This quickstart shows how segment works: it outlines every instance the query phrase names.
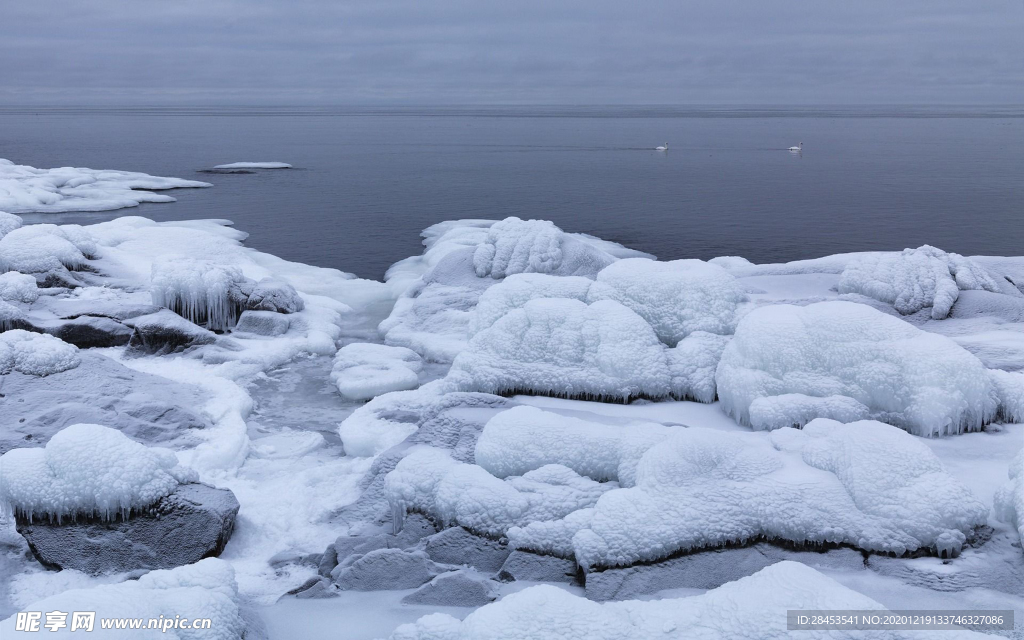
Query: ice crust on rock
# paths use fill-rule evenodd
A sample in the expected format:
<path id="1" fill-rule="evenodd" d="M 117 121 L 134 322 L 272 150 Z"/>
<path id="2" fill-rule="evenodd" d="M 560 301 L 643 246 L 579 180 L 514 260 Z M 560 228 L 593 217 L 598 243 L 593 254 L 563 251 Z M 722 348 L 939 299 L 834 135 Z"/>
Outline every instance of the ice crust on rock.
<path id="1" fill-rule="evenodd" d="M 604 493 L 589 514 L 581 514 L 562 527 L 542 522 L 508 530 L 511 547 L 544 552 L 569 548 L 583 568 L 621 566 L 664 558 L 674 553 L 765 538 L 801 544 L 848 544 L 867 551 L 900 554 L 925 549 L 947 557 L 958 554 L 972 530 L 986 522 L 987 510 L 963 484 L 947 473 L 928 446 L 898 428 L 871 420 L 848 424 L 818 418 L 801 430 L 786 428 L 773 432 L 769 439 L 759 434 L 731 433 L 696 427 L 685 428 L 650 448 L 637 463 L 635 486 Z"/>
<path id="2" fill-rule="evenodd" d="M 131 511 L 147 507 L 176 489 L 180 483 L 197 480 L 195 472 L 179 465 L 177 458 L 169 449 L 147 447 L 128 438 L 116 430 L 93 424 L 76 424 L 63 429 L 52 437 L 45 447 L 12 449 L 0 457 L 0 500 L 8 508 L 29 519 L 43 517 L 58 521 L 79 516 L 98 517 L 106 519 L 128 515 Z"/>
<path id="3" fill-rule="evenodd" d="M 163 190 L 177 188 L 211 187 L 210 183 L 149 175 L 144 173 L 67 167 L 40 169 L 24 165 L 18 165 L 0 158 L 0 210 L 12 213 L 61 213 L 79 211 L 104 211 L 136 206 L 143 202 L 171 202 L 175 199 L 167 195 L 152 193 L 146 190 Z"/>
<path id="4" fill-rule="evenodd" d="M 27 375 L 44 376 L 62 372 L 77 367 L 81 361 L 76 347 L 50 335 L 33 333 L 18 328 L 0 333 L 0 375 L 16 371 Z M 4 307 L 0 307 L 1 315 Z"/>
<path id="5" fill-rule="evenodd" d="M 391 640 L 633 640 L 639 638 L 664 638 L 668 640 L 729 640 L 746 637 L 773 640 L 794 637 L 787 628 L 786 617 L 778 612 L 794 609 L 817 610 L 885 610 L 881 604 L 800 563 L 784 561 L 700 595 L 678 598 L 598 603 L 550 585 L 538 585 L 520 591 L 470 613 L 463 621 L 446 614 L 435 613 L 399 627 L 391 636 Z M 804 637 L 815 640 L 851 640 L 869 637 L 878 640 L 910 640 L 921 636 L 915 631 L 880 631 L 876 632 L 821 630 L 798 632 Z M 969 631 L 944 632 L 952 640 L 980 640 L 989 636 Z"/>
<path id="6" fill-rule="evenodd" d="M 1024 544 L 1024 449 L 1020 449 L 1011 462 L 1008 471 L 1009 481 L 999 488 L 994 498 L 994 509 L 996 516 L 999 520 L 1010 524 L 1016 528 L 1023 546 Z"/>
<path id="7" fill-rule="evenodd" d="M 369 343 L 354 343 L 341 348 L 336 355 L 330 376 L 337 386 L 340 393 L 347 398 L 357 400 L 367 400 L 387 392 L 415 389 L 419 384 L 418 372 L 423 368 L 420 356 L 410 349 Z"/>
<path id="8" fill-rule="evenodd" d="M 140 629 L 129 632 L 111 630 L 101 631 L 98 618 L 93 632 L 84 635 L 101 638 L 130 638 L 142 640 L 236 640 L 245 634 L 246 624 L 241 613 L 238 590 L 234 571 L 229 563 L 215 558 L 207 558 L 193 564 L 166 570 L 151 571 L 137 579 L 114 584 L 106 584 L 86 589 L 72 589 L 32 603 L 26 609 L 34 611 L 94 611 L 100 617 L 143 619 L 181 619 L 211 618 L 209 629 Z M 0 622 L 0 634 L 5 638 L 22 637 L 22 632 L 15 631 L 16 615 Z M 70 615 L 67 626 L 54 632 L 42 630 L 47 636 L 75 638 L 83 633 L 70 631 Z M 24 632 L 24 637 L 39 636 L 38 632 Z"/>
<path id="9" fill-rule="evenodd" d="M 852 261 L 842 272 L 838 286 L 839 293 L 858 293 L 893 305 L 902 315 L 910 315 L 930 306 L 932 319 L 942 319 L 948 316 L 961 290 L 983 290 L 993 292 L 999 291 L 998 285 L 986 269 L 972 260 L 955 253 L 948 253 L 927 244 L 916 249 L 906 249 L 902 252 L 870 254 Z"/>
<path id="10" fill-rule="evenodd" d="M 474 248 L 473 263 L 477 276 L 498 279 L 518 273 L 545 273 L 564 276 L 575 275 L 592 277 L 615 260 L 613 256 L 564 232 L 551 222 L 542 220 L 522 220 L 516 217 L 510 217 L 494 224 L 488 230 L 486 240 Z"/>
<path id="11" fill-rule="evenodd" d="M 251 288 L 251 283 L 247 281 L 238 267 L 222 264 L 200 259 L 165 259 L 154 263 L 152 269 L 152 300 L 155 305 L 165 307 L 196 324 L 206 324 L 210 330 L 224 330 L 234 326 L 248 299 L 248 292 L 243 287 Z"/>
<path id="12" fill-rule="evenodd" d="M 217 169 L 242 169 L 246 168 L 261 169 L 283 169 L 292 168 L 292 165 L 284 162 L 244 162 L 239 162 L 217 165 L 212 168 Z"/>
<path id="13" fill-rule="evenodd" d="M 747 299 L 743 288 L 731 274 L 721 267 L 698 260 L 680 260 L 665 262 L 642 259 L 625 259 L 610 265 L 597 274 L 595 286 L 590 289 L 588 297 L 589 302 L 608 299 L 622 303 L 650 323 L 660 340 L 672 346 L 695 331 L 729 335 L 735 328 L 737 309 Z"/>
<path id="14" fill-rule="evenodd" d="M 788 305 L 763 306 L 747 314 L 739 323 L 734 338 L 725 349 L 717 370 L 717 390 L 723 409 L 742 424 L 768 429 L 804 423 L 819 408 L 826 415 L 848 416 L 857 409 L 851 402 L 840 406 L 832 396 L 846 396 L 868 408 L 871 417 L 924 436 L 953 434 L 978 430 L 996 417 L 999 406 L 992 380 L 982 362 L 947 337 L 926 332 L 865 305 L 841 301 L 827 301 L 803 307 Z M 797 394 L 827 399 L 822 401 L 772 402 L 758 406 L 765 422 L 753 426 L 751 409 L 756 399 Z"/>

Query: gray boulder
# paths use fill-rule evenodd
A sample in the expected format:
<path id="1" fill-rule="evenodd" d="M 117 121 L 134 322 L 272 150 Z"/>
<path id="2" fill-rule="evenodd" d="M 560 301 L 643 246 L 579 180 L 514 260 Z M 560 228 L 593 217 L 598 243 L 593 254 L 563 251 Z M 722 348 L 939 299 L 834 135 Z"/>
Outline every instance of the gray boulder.
<path id="1" fill-rule="evenodd" d="M 41 331 L 52 334 L 64 341 L 81 348 L 99 348 L 121 346 L 128 344 L 133 332 L 132 328 L 108 317 L 79 316 L 73 319 L 57 321 L 38 327 Z"/>
<path id="2" fill-rule="evenodd" d="M 506 582 L 513 581 L 576 582 L 577 567 L 573 560 L 547 555 L 543 555 L 517 550 L 513 550 L 498 572 L 498 579 Z"/>
<path id="3" fill-rule="evenodd" d="M 286 316 L 276 312 L 247 310 L 242 313 L 234 329 L 237 332 L 244 332 L 267 337 L 281 335 L 287 332 L 291 322 Z"/>
<path id="4" fill-rule="evenodd" d="M 368 591 L 409 589 L 419 587 L 446 570 L 427 558 L 424 553 L 404 550 L 383 548 L 372 551 L 363 555 L 346 567 L 339 566 L 333 574 L 334 583 L 342 590 Z"/>
<path id="5" fill-rule="evenodd" d="M 304 310 L 304 302 L 295 289 L 289 284 L 281 280 L 270 278 L 264 278 L 253 285 L 245 305 L 246 309 L 251 310 L 268 311 L 286 314 Z"/>
<path id="6" fill-rule="evenodd" d="M 485 573 L 496 573 L 505 562 L 511 551 L 506 545 L 471 533 L 462 527 L 453 527 L 426 538 L 425 550 L 428 556 L 436 562 L 447 564 L 471 566 Z"/>
<path id="7" fill-rule="evenodd" d="M 128 344 L 128 355 L 164 354 L 182 351 L 191 347 L 216 343 L 215 334 L 181 317 L 169 310 L 164 309 L 155 313 L 126 320 L 125 323 L 134 329 Z"/>
<path id="8" fill-rule="evenodd" d="M 123 519 L 105 522 L 95 518 L 58 523 L 31 521 L 17 517 L 17 530 L 26 540 L 37 559 L 45 566 L 61 569 L 73 569 L 94 575 L 139 570 L 166 569 L 193 563 L 203 558 L 220 554 L 232 534 L 239 505 L 231 491 L 197 483 L 184 484 L 146 510 Z"/>
<path id="9" fill-rule="evenodd" d="M 474 572 L 467 570 L 461 570 L 442 574 L 402 599 L 402 603 L 425 605 L 463 607 L 478 607 L 487 604 L 496 598 L 495 589 L 496 583 Z"/>

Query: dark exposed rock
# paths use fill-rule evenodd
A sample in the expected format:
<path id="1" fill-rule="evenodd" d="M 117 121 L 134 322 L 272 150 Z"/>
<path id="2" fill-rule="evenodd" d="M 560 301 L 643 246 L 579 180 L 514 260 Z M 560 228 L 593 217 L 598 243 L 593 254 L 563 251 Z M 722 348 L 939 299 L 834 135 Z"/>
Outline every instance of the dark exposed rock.
<path id="1" fill-rule="evenodd" d="M 483 572 L 490 573 L 498 572 L 511 552 L 506 545 L 471 533 L 461 527 L 453 527 L 426 538 L 425 550 L 428 556 L 437 563 L 472 566 Z"/>
<path id="2" fill-rule="evenodd" d="M 463 607 L 477 607 L 482 606 L 494 600 L 496 583 L 474 572 L 465 570 L 443 573 L 404 598 L 402 602 L 408 604 Z"/>
<path id="3" fill-rule="evenodd" d="M 422 552 L 412 552 L 404 550 L 383 548 L 372 551 L 363 555 L 346 567 L 338 566 L 333 575 L 334 582 L 341 590 L 355 590 L 364 591 L 409 589 L 418 587 L 446 570 L 433 562 Z"/>
<path id="4" fill-rule="evenodd" d="M 128 355 L 155 354 L 159 355 L 181 351 L 194 346 L 216 343 L 216 335 L 164 308 L 165 310 L 124 321 L 134 329 L 129 342 Z"/>
<path id="5" fill-rule="evenodd" d="M 42 330 L 80 348 L 98 348 L 120 346 L 127 345 L 133 332 L 132 328 L 110 318 L 89 316 L 79 316 L 73 319 L 52 323 L 42 327 Z"/>
<path id="6" fill-rule="evenodd" d="M 577 567 L 574 561 L 554 556 L 537 554 L 518 550 L 513 550 L 498 572 L 498 579 L 504 581 L 576 582 Z"/>
<path id="7" fill-rule="evenodd" d="M 25 538 L 36 557 L 45 566 L 96 574 L 171 568 L 193 563 L 203 558 L 219 555 L 232 534 L 239 505 L 231 491 L 196 483 L 182 485 L 148 509 L 123 519 L 104 522 L 96 518 L 55 523 L 17 519 L 17 529 Z"/>

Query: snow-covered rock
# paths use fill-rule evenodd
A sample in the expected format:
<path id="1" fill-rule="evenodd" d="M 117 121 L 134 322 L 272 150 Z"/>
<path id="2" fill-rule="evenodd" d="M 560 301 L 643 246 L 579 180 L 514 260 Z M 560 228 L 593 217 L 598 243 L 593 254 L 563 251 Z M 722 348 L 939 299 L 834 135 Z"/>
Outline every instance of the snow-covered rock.
<path id="1" fill-rule="evenodd" d="M 588 301 L 609 299 L 622 303 L 650 323 L 659 338 L 671 347 L 695 331 L 702 331 L 714 334 L 731 334 L 735 328 L 737 308 L 747 297 L 736 279 L 721 267 L 698 260 L 681 260 L 662 262 L 643 259 L 625 259 L 610 265 L 597 274 L 597 283 L 589 292 Z"/>
<path id="2" fill-rule="evenodd" d="M 245 308 L 252 286 L 237 267 L 199 259 L 188 260 L 166 259 L 154 262 L 152 269 L 152 296 L 153 304 L 167 308 L 193 323 L 206 325 L 211 330 L 218 331 L 228 329 L 234 326 L 239 315 Z"/>
<path id="3" fill-rule="evenodd" d="M 14 329 L 0 333 L 0 374 L 6 374 L 12 371 L 35 376 L 46 376 L 76 368 L 81 361 L 76 347 L 50 335 L 33 333 L 20 329 Z"/>
<path id="4" fill-rule="evenodd" d="M 932 246 L 925 245 L 916 249 L 906 249 L 902 252 L 869 254 L 850 263 L 842 272 L 838 287 L 839 293 L 858 293 L 893 305 L 901 314 L 908 315 L 930 307 L 933 320 L 947 318 L 961 290 L 982 290 L 995 292 L 999 290 L 995 281 L 984 267 L 958 254 L 945 252 Z"/>
<path id="5" fill-rule="evenodd" d="M 228 562 L 209 557 L 193 564 L 173 569 L 152 571 L 134 580 L 82 589 L 72 589 L 29 604 L 23 609 L 31 611 L 97 612 L 93 630 L 84 634 L 93 638 L 127 638 L 125 630 L 101 630 L 98 618 L 124 618 L 144 620 L 144 627 L 151 618 L 168 621 L 168 628 L 138 629 L 130 632 L 130 638 L 142 640 L 229 640 L 241 638 L 247 629 L 241 613 L 239 596 L 234 571 Z M 82 630 L 70 631 L 71 616 L 67 617 L 68 626 L 52 632 L 41 627 L 39 631 L 16 632 L 16 615 L 0 622 L 0 635 L 6 638 L 35 637 L 41 632 L 53 637 L 75 637 L 83 635 Z M 198 618 L 210 618 L 209 628 L 173 629 L 170 625 L 177 619 L 192 621 Z"/>
<path id="6" fill-rule="evenodd" d="M 0 239 L 8 233 L 22 226 L 23 222 L 21 217 L 0 210 Z"/>
<path id="7" fill-rule="evenodd" d="M 37 224 L 16 228 L 0 238 L 0 271 L 18 271 L 24 273 L 41 274 L 53 271 L 61 272 L 82 269 L 87 263 L 87 258 L 95 254 L 97 247 L 90 235 L 77 225 L 67 225 Z"/>
<path id="8" fill-rule="evenodd" d="M 423 552 L 415 552 L 398 549 L 383 548 L 368 552 L 348 566 L 339 568 L 333 575 L 334 583 L 343 590 L 370 591 L 408 589 L 419 587 L 447 570 L 431 561 Z"/>
<path id="9" fill-rule="evenodd" d="M 476 535 L 461 527 L 452 527 L 429 536 L 424 541 L 424 550 L 431 560 L 443 564 L 469 566 L 488 574 L 493 574 L 501 568 L 511 551 L 506 545 L 494 540 Z"/>
<path id="10" fill-rule="evenodd" d="M 996 396 L 998 398 L 1000 415 L 1005 422 L 1024 422 L 1024 372 L 1010 372 L 993 369 L 989 371 L 995 390 Z"/>
<path id="11" fill-rule="evenodd" d="M 994 508 L 997 519 L 1010 524 L 1016 528 L 1022 542 L 1024 546 L 1024 448 L 1017 453 L 1011 462 L 1008 471 L 1009 481 L 998 490 L 994 499 Z"/>
<path id="12" fill-rule="evenodd" d="M 746 315 L 738 325 L 734 339 L 726 346 L 717 370 L 717 390 L 724 409 L 742 424 L 752 425 L 751 407 L 757 399 L 796 394 L 826 399 L 818 401 L 804 399 L 788 404 L 782 401 L 759 406 L 760 429 L 802 424 L 820 409 L 823 416 L 849 417 L 860 410 L 850 402 L 839 406 L 833 396 L 847 396 L 869 409 L 871 418 L 891 423 L 918 435 L 945 435 L 977 430 L 997 416 L 998 403 L 990 375 L 979 360 L 947 337 L 924 332 L 905 322 L 864 305 L 831 300 L 806 306 L 778 305 L 760 307 Z"/>
<path id="13" fill-rule="evenodd" d="M 6 273 L 0 273 L 0 300 L 8 302 L 17 302 L 29 304 L 35 302 L 39 296 L 36 279 L 28 274 L 23 274 L 15 271 L 11 271 Z"/>
<path id="14" fill-rule="evenodd" d="M 290 326 L 290 319 L 284 314 L 268 311 L 247 310 L 242 312 L 238 320 L 233 332 L 248 333 L 256 335 L 271 337 L 286 334 Z"/>
<path id="15" fill-rule="evenodd" d="M 702 331 L 694 331 L 668 351 L 668 363 L 672 379 L 673 397 L 707 403 L 715 402 L 717 394 L 716 371 L 722 355 L 732 336 L 715 334 Z"/>
<path id="16" fill-rule="evenodd" d="M 245 303 L 245 308 L 249 310 L 267 311 L 285 314 L 295 313 L 304 309 L 304 302 L 293 286 L 281 280 L 268 277 L 260 280 L 252 286 Z"/>
<path id="17" fill-rule="evenodd" d="M 341 348 L 337 353 L 330 376 L 337 386 L 340 393 L 347 398 L 355 400 L 367 400 L 387 392 L 415 389 L 419 384 L 418 372 L 423 368 L 420 356 L 410 349 L 369 343 L 354 343 Z"/>
<path id="18" fill-rule="evenodd" d="M 39 169 L 25 165 L 18 165 L 0 158 L 0 210 L 15 213 L 60 213 L 76 211 L 103 211 L 136 206 L 143 202 L 171 202 L 175 199 L 165 194 L 155 194 L 146 190 L 163 190 L 177 188 L 211 187 L 210 183 L 149 175 L 144 173 L 65 167 L 49 169 Z"/>
<path id="19" fill-rule="evenodd" d="M 513 310 L 521 307 L 531 300 L 542 298 L 562 298 L 586 301 L 588 292 L 595 281 L 588 278 L 577 276 L 555 276 L 539 273 L 523 273 L 509 276 L 499 283 L 489 288 L 481 295 L 470 320 L 469 331 L 472 336 L 492 326 L 495 322 Z"/>
<path id="20" fill-rule="evenodd" d="M 175 490 L 179 484 L 196 480 L 195 471 L 179 465 L 177 458 L 171 450 L 147 447 L 130 439 L 114 429 L 92 424 L 77 424 L 66 428 L 53 436 L 45 447 L 13 449 L 0 457 L 0 501 L 26 519 L 45 518 L 56 521 L 81 516 L 109 519 L 148 507 Z"/>
<path id="21" fill-rule="evenodd" d="M 459 570 L 441 574 L 409 595 L 403 598 L 402 602 L 408 604 L 462 607 L 480 607 L 496 599 L 496 583 L 471 571 Z"/>
<path id="22" fill-rule="evenodd" d="M 128 355 L 160 355 L 184 350 L 194 346 L 213 344 L 217 339 L 215 334 L 166 309 L 162 309 L 157 312 L 126 320 L 125 324 L 133 328 L 133 332 L 129 341 Z"/>
<path id="23" fill-rule="evenodd" d="M 632 640 L 640 638 L 664 638 L 668 640 L 729 640 L 746 637 L 773 640 L 793 637 L 794 632 L 787 630 L 786 610 L 885 610 L 881 604 L 804 565 L 794 562 L 780 562 L 749 576 L 700 595 L 680 598 L 597 603 L 551 585 L 539 585 L 509 595 L 469 614 L 463 621 L 446 614 L 432 614 L 398 628 L 390 640 Z M 816 640 L 851 640 L 870 637 L 880 640 L 910 640 L 921 636 L 915 631 L 886 631 L 876 632 L 821 630 L 798 632 L 801 638 Z M 967 631 L 947 631 L 943 636 L 955 640 L 979 640 L 989 636 Z"/>
<path id="24" fill-rule="evenodd" d="M 248 162 L 244 161 L 225 164 L 217 165 L 212 168 L 217 169 L 244 169 L 248 168 L 255 169 L 283 169 L 292 168 L 292 165 L 284 162 Z"/>
<path id="25" fill-rule="evenodd" d="M 844 424 L 819 418 L 801 430 L 786 428 L 773 432 L 770 440 L 758 434 L 731 433 L 695 427 L 677 430 L 674 435 L 651 447 L 638 461 L 635 486 L 604 493 L 588 513 L 573 514 L 562 523 L 538 522 L 508 530 L 509 543 L 516 548 L 564 554 L 568 548 L 582 567 L 620 566 L 656 560 L 677 552 L 738 543 L 763 537 L 801 544 L 849 544 L 868 551 L 901 554 L 924 548 L 945 556 L 957 555 L 973 529 L 985 523 L 988 511 L 963 484 L 947 473 L 928 446 L 898 428 L 872 421 Z"/>
<path id="26" fill-rule="evenodd" d="M 510 217 L 489 227 L 486 241 L 476 247 L 473 256 L 473 263 L 477 276 L 498 279 L 518 273 L 545 273 L 555 275 L 595 276 L 600 270 L 616 260 L 613 256 L 565 233 L 551 222 L 542 220 L 524 220 L 514 217 Z"/>

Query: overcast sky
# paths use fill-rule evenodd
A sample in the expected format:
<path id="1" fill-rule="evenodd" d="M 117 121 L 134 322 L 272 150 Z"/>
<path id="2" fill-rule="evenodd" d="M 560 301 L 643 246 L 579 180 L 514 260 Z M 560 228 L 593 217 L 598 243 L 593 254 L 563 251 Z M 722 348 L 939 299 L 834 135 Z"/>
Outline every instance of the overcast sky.
<path id="1" fill-rule="evenodd" d="M 371 103 L 957 103 L 1024 103 L 1024 0 L 471 0 L 3 0 L 0 12 L 0 103 L 257 103 L 286 104 Z"/>

